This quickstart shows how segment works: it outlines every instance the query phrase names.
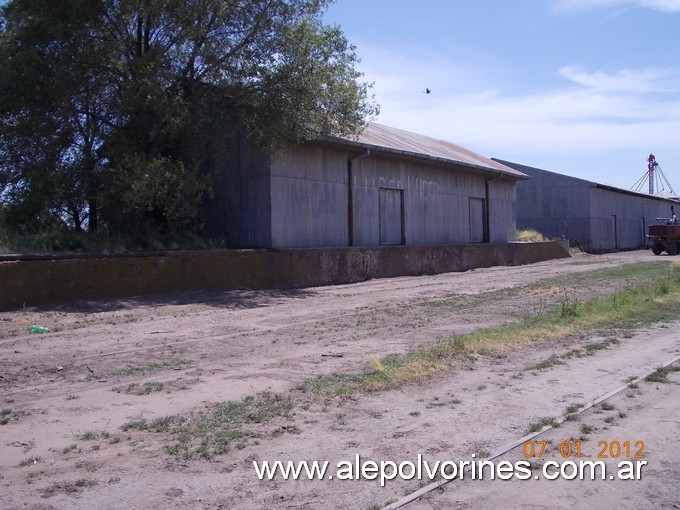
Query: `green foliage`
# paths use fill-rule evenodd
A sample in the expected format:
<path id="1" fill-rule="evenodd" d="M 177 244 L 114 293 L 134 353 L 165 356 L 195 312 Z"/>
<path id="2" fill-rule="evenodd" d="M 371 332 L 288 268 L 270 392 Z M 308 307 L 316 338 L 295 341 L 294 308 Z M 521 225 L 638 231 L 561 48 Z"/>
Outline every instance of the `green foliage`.
<path id="1" fill-rule="evenodd" d="M 264 154 L 290 143 L 322 135 L 347 135 L 358 132 L 378 108 L 368 96 L 369 84 L 359 82 L 356 54 L 338 28 L 322 25 L 321 16 L 330 0 L 258 0 L 188 2 L 177 0 L 11 0 L 0 8 L 0 56 L 4 65 L 0 83 L 0 202 L 6 223 L 21 235 L 57 229 L 135 233 L 201 231 L 201 213 L 215 166 L 244 141 Z"/>
<path id="2" fill-rule="evenodd" d="M 234 445 L 241 450 L 253 440 L 274 437 L 285 432 L 298 433 L 298 429 L 292 424 L 295 402 L 289 397 L 265 391 L 254 396 L 247 396 L 239 401 L 227 401 L 213 405 L 203 412 L 189 419 L 178 416 L 163 417 L 150 422 L 145 419 L 129 421 L 120 428 L 124 431 L 138 430 L 160 433 L 170 433 L 174 439 L 173 444 L 166 445 L 166 451 L 172 455 L 188 458 L 198 456 L 209 459 L 227 452 Z"/>
<path id="3" fill-rule="evenodd" d="M 654 372 L 648 375 L 645 380 L 649 382 L 664 383 L 668 383 L 668 375 L 671 373 L 680 371 L 680 366 L 676 365 L 669 365 L 665 367 L 660 367 Z"/>
<path id="4" fill-rule="evenodd" d="M 549 426 L 551 427 L 555 427 L 559 425 L 558 421 L 553 417 L 544 417 L 538 421 L 530 424 L 527 430 L 527 434 L 534 433 L 540 431 L 544 428 Z"/>
<path id="5" fill-rule="evenodd" d="M 76 232 L 62 228 L 53 228 L 42 232 L 23 234 L 9 232 L 3 237 L 0 232 L 0 253 L 30 253 L 63 252 L 81 253 L 106 252 L 117 253 L 153 250 L 158 251 L 184 249 L 191 250 L 220 248 L 224 246 L 205 239 L 197 234 L 190 232 L 163 232 L 159 231 L 139 232 L 122 235 L 110 235 L 105 232 L 98 233 Z"/>
<path id="6" fill-rule="evenodd" d="M 107 197 L 102 210 L 113 230 L 117 232 L 128 233 L 179 232 L 200 230 L 200 213 L 203 199 L 209 192 L 209 182 L 205 175 L 187 168 L 182 162 L 160 157 L 145 161 L 135 155 L 131 155 L 123 158 L 108 188 Z M 121 207 L 124 213 L 120 214 Z"/>

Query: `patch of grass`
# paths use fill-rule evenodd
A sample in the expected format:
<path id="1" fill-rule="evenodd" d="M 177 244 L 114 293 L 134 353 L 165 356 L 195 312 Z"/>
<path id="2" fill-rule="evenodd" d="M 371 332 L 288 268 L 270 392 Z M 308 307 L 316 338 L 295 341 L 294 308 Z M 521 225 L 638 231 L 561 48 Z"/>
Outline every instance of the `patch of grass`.
<path id="1" fill-rule="evenodd" d="M 560 307 L 560 316 L 563 318 L 574 317 L 578 317 L 579 301 L 576 295 L 575 291 L 571 292 L 566 292 L 564 293 Z"/>
<path id="2" fill-rule="evenodd" d="M 413 411 L 408 414 L 411 416 L 416 417 L 420 416 L 421 413 L 418 411 Z"/>
<path id="3" fill-rule="evenodd" d="M 68 454 L 69 453 L 77 448 L 77 445 L 75 444 L 70 444 L 62 449 L 62 453 L 64 454 Z"/>
<path id="4" fill-rule="evenodd" d="M 159 382 L 147 382 L 142 385 L 135 383 L 131 383 L 126 386 L 128 387 L 116 387 L 111 390 L 116 392 L 141 396 L 147 395 L 154 392 L 158 392 L 162 391 L 164 387 L 163 383 Z"/>
<path id="5" fill-rule="evenodd" d="M 575 421 L 579 420 L 580 416 L 579 417 L 578 411 L 584 407 L 584 405 L 579 403 L 574 403 L 566 406 L 564 417 L 565 421 Z"/>
<path id="6" fill-rule="evenodd" d="M 585 406 L 584 405 L 579 403 L 573 403 L 566 407 L 565 414 L 571 414 L 576 413 L 581 409 Z"/>
<path id="7" fill-rule="evenodd" d="M 429 376 L 449 369 L 462 361 L 472 359 L 461 337 L 445 337 L 430 345 L 403 355 L 390 355 L 382 359 L 384 371 L 376 371 L 370 363 L 361 372 L 347 373 L 334 373 L 309 380 L 297 386 L 296 391 L 318 398 L 350 395 L 359 392 L 367 392 L 378 391 L 417 381 Z"/>
<path id="8" fill-rule="evenodd" d="M 33 456 L 25 459 L 20 462 L 19 465 L 21 467 L 25 467 L 30 466 L 36 464 L 42 460 L 41 457 L 37 456 Z"/>
<path id="9" fill-rule="evenodd" d="M 137 420 L 132 420 L 125 423 L 121 426 L 121 431 L 138 430 L 148 430 L 148 424 L 146 419 L 135 419 Z"/>
<path id="10" fill-rule="evenodd" d="M 612 411 L 615 409 L 615 405 L 612 404 L 607 402 L 603 402 L 600 406 L 602 410 L 607 411 Z"/>
<path id="11" fill-rule="evenodd" d="M 75 400 L 79 398 L 77 395 L 67 395 L 65 398 L 65 400 L 69 401 L 71 400 Z"/>
<path id="12" fill-rule="evenodd" d="M 533 371 L 544 370 L 549 368 L 555 365 L 562 364 L 566 364 L 557 357 L 558 356 L 553 355 L 546 359 L 537 363 L 528 366 L 522 369 L 524 371 Z"/>
<path id="13" fill-rule="evenodd" d="M 675 279 L 679 277 L 680 271 L 674 272 L 671 265 L 656 261 L 650 262 L 631 264 L 613 268 L 605 268 L 581 273 L 577 273 L 555 277 L 534 284 L 528 287 L 531 288 L 568 287 L 566 286 L 581 287 L 588 285 L 593 285 L 597 286 L 615 281 L 627 282 L 631 287 L 659 280 Z"/>
<path id="14" fill-rule="evenodd" d="M 583 357 L 583 352 L 581 349 L 575 348 L 577 349 L 572 349 L 567 352 L 561 356 L 564 359 L 570 359 L 574 357 L 579 358 Z"/>
<path id="15" fill-rule="evenodd" d="M 590 434 L 594 431 L 594 427 L 591 426 L 583 423 L 580 429 L 581 434 L 586 435 Z"/>
<path id="16" fill-rule="evenodd" d="M 151 421 L 148 425 L 148 430 L 158 433 L 163 432 L 170 430 L 172 426 L 178 423 L 184 423 L 184 421 L 181 417 L 175 416 L 164 416 Z"/>
<path id="17" fill-rule="evenodd" d="M 597 351 L 602 350 L 608 349 L 610 345 L 618 342 L 612 342 L 611 340 L 607 340 L 602 342 L 592 343 L 585 346 L 586 352 L 587 354 L 591 354 Z"/>
<path id="18" fill-rule="evenodd" d="M 153 363 L 140 367 L 128 367 L 111 373 L 112 376 L 118 376 L 123 377 L 137 374 L 177 368 L 186 365 L 191 364 L 193 360 L 179 359 L 171 362 Z"/>
<path id="19" fill-rule="evenodd" d="M 542 419 L 530 425 L 527 430 L 527 435 L 532 433 L 537 432 L 548 426 L 556 427 L 558 424 L 557 420 L 553 417 L 547 417 Z"/>
<path id="20" fill-rule="evenodd" d="M 100 439 L 107 439 L 110 437 L 110 433 L 103 431 L 87 431 L 77 436 L 81 440 L 86 441 L 90 441 Z"/>
<path id="21" fill-rule="evenodd" d="M 189 419 L 175 416 L 164 418 L 150 422 L 143 419 L 129 422 L 122 427 L 123 431 L 133 429 L 157 432 L 167 432 L 173 435 L 173 443 L 166 446 L 166 452 L 178 457 L 189 458 L 197 456 L 209 459 L 227 452 L 232 445 L 242 449 L 253 440 L 273 437 L 286 433 L 299 433 L 299 429 L 291 423 L 295 404 L 290 397 L 270 392 L 265 392 L 252 396 L 248 396 L 239 401 L 229 401 L 217 404 Z"/>
<path id="22" fill-rule="evenodd" d="M 671 373 L 680 371 L 680 365 L 671 365 L 664 367 L 660 367 L 654 372 L 646 377 L 645 379 L 647 382 L 660 383 L 668 383 L 668 375 Z"/>
<path id="23" fill-rule="evenodd" d="M 82 462 L 78 462 L 75 464 L 75 468 L 78 469 L 82 469 L 87 471 L 88 472 L 92 473 L 97 471 L 97 470 L 102 466 L 91 462 L 86 461 Z"/>
<path id="24" fill-rule="evenodd" d="M 135 430 L 148 431 L 158 433 L 165 432 L 176 426 L 180 426 L 184 424 L 185 420 L 184 418 L 177 416 L 165 416 L 150 421 L 144 418 L 132 420 L 122 425 L 120 430 L 125 431 Z"/>

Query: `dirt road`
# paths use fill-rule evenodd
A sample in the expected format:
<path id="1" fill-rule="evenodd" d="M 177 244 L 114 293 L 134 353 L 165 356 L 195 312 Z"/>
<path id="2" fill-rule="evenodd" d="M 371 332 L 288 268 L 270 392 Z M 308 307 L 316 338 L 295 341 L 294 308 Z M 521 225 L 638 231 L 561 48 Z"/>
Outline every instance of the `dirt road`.
<path id="1" fill-rule="evenodd" d="M 318 375 L 361 368 L 371 356 L 405 352 L 441 337 L 517 320 L 539 308 L 552 306 L 571 291 L 581 298 L 611 290 L 614 285 L 598 280 L 589 284 L 578 275 L 641 261 L 668 262 L 648 251 L 598 256 L 586 255 L 522 267 L 482 269 L 463 273 L 369 281 L 360 284 L 289 291 L 244 291 L 108 301 L 0 313 L 0 443 L 0 508 L 369 508 L 397 500 L 422 484 L 418 480 L 388 482 L 327 480 L 319 481 L 258 481 L 252 460 L 329 460 L 331 464 L 356 458 L 402 462 L 421 454 L 432 460 L 457 460 L 494 451 L 526 434 L 527 427 L 541 418 L 562 416 L 569 404 L 590 402 L 680 354 L 680 339 L 670 323 L 623 336 L 591 353 L 587 347 L 612 337 L 606 332 L 557 344 L 536 344 L 499 355 L 475 354 L 475 362 L 436 379 L 390 391 L 313 402 L 297 408 L 272 438 L 243 442 L 211 460 L 183 460 L 167 453 L 168 435 L 120 429 L 131 421 L 178 415 L 190 416 L 212 404 L 268 391 L 283 392 Z M 618 414 L 609 422 L 592 421 L 591 441 L 641 439 L 648 447 L 649 474 L 640 482 L 599 483 L 569 482 L 532 483 L 529 498 L 523 485 L 488 482 L 453 483 L 413 504 L 408 508 L 463 508 L 483 500 L 489 509 L 500 501 L 530 502 L 535 508 L 574 507 L 594 496 L 602 508 L 673 507 L 680 499 L 677 473 L 680 431 L 676 402 L 679 396 L 677 372 L 664 386 L 645 383 L 614 404 Z M 525 371 L 529 365 L 578 349 L 593 355 L 569 358 L 545 370 Z M 585 412 L 581 420 L 549 432 L 557 444 L 589 419 Z M 32 323 L 48 326 L 53 332 L 44 336 L 27 334 Z"/>

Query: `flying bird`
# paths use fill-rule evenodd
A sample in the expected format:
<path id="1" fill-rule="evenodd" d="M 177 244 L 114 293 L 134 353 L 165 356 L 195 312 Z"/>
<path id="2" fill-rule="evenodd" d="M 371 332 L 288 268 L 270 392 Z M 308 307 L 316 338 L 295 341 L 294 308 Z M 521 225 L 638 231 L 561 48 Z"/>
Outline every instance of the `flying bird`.
<path id="1" fill-rule="evenodd" d="M 431 93 L 431 89 L 427 88 L 426 88 L 424 92 L 427 94 L 430 94 Z"/>

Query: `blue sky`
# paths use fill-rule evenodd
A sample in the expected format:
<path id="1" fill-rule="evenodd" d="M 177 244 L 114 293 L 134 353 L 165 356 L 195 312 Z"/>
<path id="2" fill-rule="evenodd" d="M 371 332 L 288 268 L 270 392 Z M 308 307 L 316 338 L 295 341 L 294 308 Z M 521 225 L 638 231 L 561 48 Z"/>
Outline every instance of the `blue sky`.
<path id="1" fill-rule="evenodd" d="M 366 81 L 375 82 L 373 92 L 382 109 L 377 122 L 454 142 L 488 157 L 495 157 L 628 189 L 647 171 L 647 156 L 651 151 L 676 192 L 680 194 L 680 0 L 418 0 L 336 0 L 324 16 L 327 23 L 340 25 L 362 61 L 359 66 Z"/>

